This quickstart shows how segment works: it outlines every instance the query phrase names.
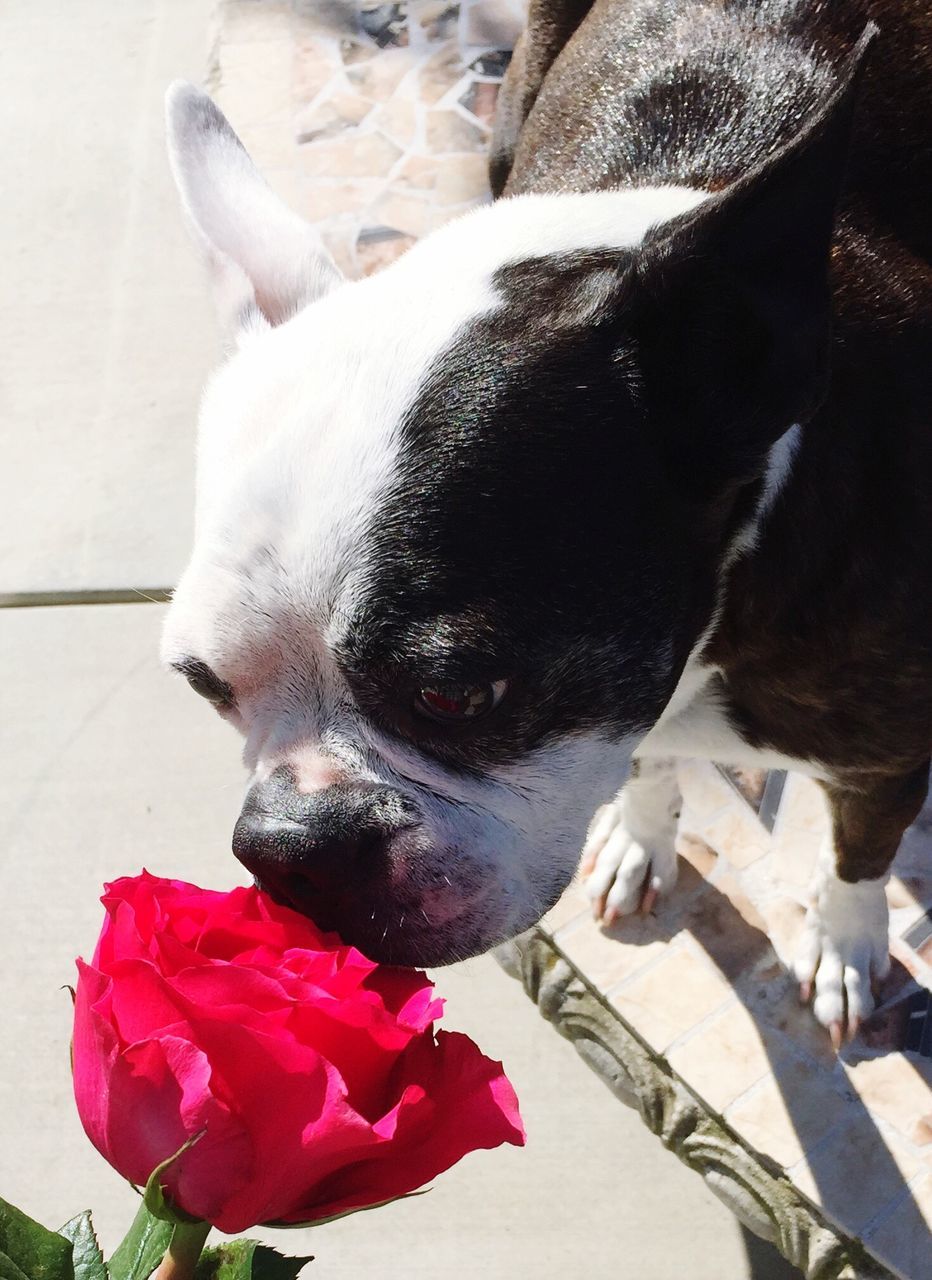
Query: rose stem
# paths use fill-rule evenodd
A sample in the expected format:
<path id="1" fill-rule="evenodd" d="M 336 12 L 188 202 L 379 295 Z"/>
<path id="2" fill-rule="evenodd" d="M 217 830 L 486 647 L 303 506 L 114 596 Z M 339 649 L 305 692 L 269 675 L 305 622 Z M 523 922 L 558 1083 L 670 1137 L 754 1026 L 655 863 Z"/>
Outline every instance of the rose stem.
<path id="1" fill-rule="evenodd" d="M 210 1222 L 196 1222 L 189 1224 L 176 1224 L 166 1253 L 159 1267 L 153 1276 L 153 1280 L 192 1280 L 195 1268 L 211 1228 Z"/>

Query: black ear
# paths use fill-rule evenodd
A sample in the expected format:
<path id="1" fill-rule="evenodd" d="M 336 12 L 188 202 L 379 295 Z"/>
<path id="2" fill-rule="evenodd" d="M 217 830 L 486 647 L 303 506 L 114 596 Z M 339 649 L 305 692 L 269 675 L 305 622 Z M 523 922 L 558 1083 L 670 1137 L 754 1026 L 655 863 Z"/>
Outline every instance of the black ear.
<path id="1" fill-rule="evenodd" d="M 765 464 L 768 449 L 788 427 L 811 416 L 825 395 L 831 318 L 829 267 L 836 206 L 844 177 L 856 97 L 866 51 L 878 28 L 871 22 L 842 67 L 835 89 L 795 138 L 742 179 L 677 220 L 660 226 L 647 238 L 638 265 L 641 301 L 639 342 L 645 393 L 653 416 L 668 425 L 671 462 L 693 483 L 706 489 L 757 475 Z"/>

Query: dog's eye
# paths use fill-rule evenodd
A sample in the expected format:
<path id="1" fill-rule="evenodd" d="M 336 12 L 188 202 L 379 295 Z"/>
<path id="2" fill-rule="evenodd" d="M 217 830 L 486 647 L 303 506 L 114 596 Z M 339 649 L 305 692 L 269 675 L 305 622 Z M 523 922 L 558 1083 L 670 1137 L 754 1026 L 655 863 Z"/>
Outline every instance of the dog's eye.
<path id="1" fill-rule="evenodd" d="M 464 722 L 487 714 L 498 706 L 505 695 L 508 685 L 506 680 L 498 680 L 489 684 L 475 685 L 460 685 L 441 684 L 422 688 L 415 697 L 414 708 L 421 715 L 436 721 L 449 723 Z"/>
<path id="2" fill-rule="evenodd" d="M 176 668 L 186 679 L 193 690 L 213 705 L 220 708 L 233 706 L 235 700 L 234 693 L 230 685 L 221 679 L 203 662 L 196 660 L 190 660 L 177 664 Z"/>

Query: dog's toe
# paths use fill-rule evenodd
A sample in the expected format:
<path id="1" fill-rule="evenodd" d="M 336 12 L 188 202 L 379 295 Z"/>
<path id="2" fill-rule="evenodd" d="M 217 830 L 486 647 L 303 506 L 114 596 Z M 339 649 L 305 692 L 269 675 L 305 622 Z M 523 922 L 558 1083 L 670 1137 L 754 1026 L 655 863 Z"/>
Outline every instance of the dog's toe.
<path id="1" fill-rule="evenodd" d="M 597 811 L 592 821 L 583 850 L 580 872 L 585 877 L 589 877 L 594 871 L 598 857 L 618 823 L 617 806 L 615 802 L 603 806 Z"/>
<path id="2" fill-rule="evenodd" d="M 617 804 L 597 813 L 583 856 L 583 870 L 585 875 L 587 861 L 590 868 L 586 888 L 595 918 L 609 926 L 622 916 L 651 910 L 658 896 L 672 889 L 676 879 L 676 856 L 673 848 L 653 847 L 634 839 L 626 827 L 621 807 Z"/>
<path id="3" fill-rule="evenodd" d="M 862 948 L 859 954 L 843 957 L 834 948 L 828 947 L 823 951 L 814 979 L 813 1013 L 818 1021 L 829 1031 L 834 1047 L 839 1050 L 844 1040 L 853 1040 L 861 1024 L 874 1008 L 874 1000 L 871 987 L 872 971 L 869 948 Z"/>
<path id="4" fill-rule="evenodd" d="M 800 986 L 800 998 L 805 1002 L 812 996 L 813 1015 L 828 1031 L 836 1049 L 856 1035 L 862 1023 L 875 1008 L 872 984 L 882 980 L 889 968 L 885 905 L 882 886 L 858 885 L 859 898 L 850 893 L 850 887 L 829 879 L 808 913 L 795 958 L 795 973 Z"/>

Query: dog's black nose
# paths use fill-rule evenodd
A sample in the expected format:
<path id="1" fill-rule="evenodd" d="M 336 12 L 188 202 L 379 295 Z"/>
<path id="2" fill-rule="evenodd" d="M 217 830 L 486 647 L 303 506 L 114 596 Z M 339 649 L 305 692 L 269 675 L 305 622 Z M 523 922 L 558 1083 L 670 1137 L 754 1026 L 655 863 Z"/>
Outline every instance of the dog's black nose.
<path id="1" fill-rule="evenodd" d="M 233 853 L 272 895 L 312 916 L 322 928 L 340 931 L 347 903 L 388 873 L 391 840 L 402 831 L 418 824 L 419 816 L 410 800 L 389 786 L 365 782 L 335 784 L 307 795 L 297 790 L 290 768 L 281 765 L 265 780 L 251 786 L 233 835 Z"/>

